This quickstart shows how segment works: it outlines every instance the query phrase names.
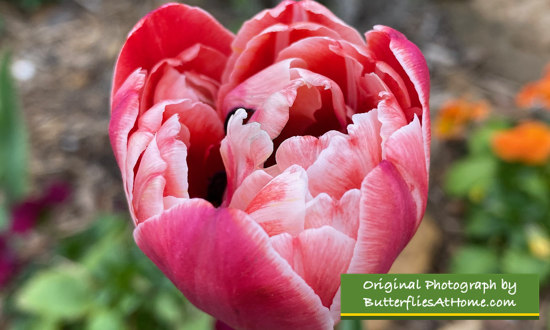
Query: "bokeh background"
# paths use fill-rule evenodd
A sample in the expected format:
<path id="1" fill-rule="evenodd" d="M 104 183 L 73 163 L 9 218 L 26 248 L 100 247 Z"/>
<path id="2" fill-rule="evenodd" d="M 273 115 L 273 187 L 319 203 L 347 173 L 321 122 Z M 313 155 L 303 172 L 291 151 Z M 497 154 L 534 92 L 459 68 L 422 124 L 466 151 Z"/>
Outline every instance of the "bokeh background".
<path id="1" fill-rule="evenodd" d="M 143 0 L 0 0 L 0 329 L 211 329 L 213 320 L 193 308 L 133 244 L 120 175 L 108 139 L 110 81 L 115 60 L 129 30 L 141 17 L 165 1 Z M 377 23 L 392 26 L 407 35 L 424 53 L 431 71 L 431 99 L 433 130 L 431 180 L 427 214 L 417 234 L 392 268 L 392 272 L 414 273 L 477 272 L 533 272 L 541 274 L 541 319 L 537 321 L 370 321 L 363 324 L 370 329 L 547 329 L 549 324 L 550 224 L 550 114 L 550 76 L 544 70 L 550 59 L 550 2 L 546 0 L 320 0 L 344 20 L 363 33 Z M 275 5 L 276 0 L 193 0 L 186 3 L 203 7 L 235 33 L 243 21 L 263 8 Z M 353 328 L 356 324 L 343 323 L 341 328 Z"/>

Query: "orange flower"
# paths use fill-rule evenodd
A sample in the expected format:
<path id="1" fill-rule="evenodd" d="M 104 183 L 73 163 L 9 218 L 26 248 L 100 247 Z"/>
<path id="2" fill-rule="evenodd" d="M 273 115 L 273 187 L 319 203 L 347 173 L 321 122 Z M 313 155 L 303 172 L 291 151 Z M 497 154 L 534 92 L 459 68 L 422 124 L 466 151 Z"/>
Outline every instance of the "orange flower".
<path id="1" fill-rule="evenodd" d="M 435 124 L 435 135 L 441 139 L 450 139 L 460 137 L 463 133 L 466 125 L 473 121 L 478 121 L 486 118 L 489 111 L 489 107 L 486 101 L 471 102 L 464 98 L 447 101 L 439 111 Z"/>
<path id="2" fill-rule="evenodd" d="M 550 110 L 550 64 L 546 70 L 545 75 L 539 80 L 528 84 L 523 87 L 521 91 L 517 94 L 516 99 L 516 103 L 520 108 L 541 107 L 545 108 Z"/>
<path id="3" fill-rule="evenodd" d="M 492 139 L 492 148 L 494 153 L 503 160 L 510 162 L 518 162 L 530 165 L 540 165 L 545 163 L 548 159 L 550 155 L 550 127 L 544 123 L 536 121 L 527 121 L 511 129 L 495 133 Z"/>

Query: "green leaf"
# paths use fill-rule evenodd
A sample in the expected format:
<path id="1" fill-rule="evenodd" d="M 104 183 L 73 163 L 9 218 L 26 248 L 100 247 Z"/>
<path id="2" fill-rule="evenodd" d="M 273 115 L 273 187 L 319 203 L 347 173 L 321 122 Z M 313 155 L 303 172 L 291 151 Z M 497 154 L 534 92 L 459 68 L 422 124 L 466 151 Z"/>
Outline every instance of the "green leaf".
<path id="1" fill-rule="evenodd" d="M 0 231 L 4 231 L 8 227 L 9 223 L 9 217 L 8 212 L 5 206 L 1 204 L 0 205 Z"/>
<path id="2" fill-rule="evenodd" d="M 362 330 L 362 320 L 342 320 L 339 325 L 338 328 L 340 330 Z"/>
<path id="3" fill-rule="evenodd" d="M 106 310 L 100 310 L 92 314 L 88 319 L 87 326 L 87 330 L 121 330 L 126 329 L 125 323 L 122 315 L 114 311 L 104 309 Z"/>
<path id="4" fill-rule="evenodd" d="M 73 320 L 83 316 L 87 312 L 94 297 L 89 278 L 85 271 L 76 265 L 66 265 L 42 271 L 38 273 L 26 282 L 17 294 L 16 299 L 17 306 L 20 310 L 45 317 L 52 320 L 62 319 Z"/>
<path id="5" fill-rule="evenodd" d="M 492 135 L 497 131 L 509 127 L 508 123 L 500 121 L 492 121 L 486 123 L 482 126 L 471 133 L 468 142 L 468 148 L 470 155 L 476 155 L 481 156 L 489 154 L 492 154 L 491 141 Z"/>
<path id="6" fill-rule="evenodd" d="M 183 315 L 182 311 L 183 299 L 178 299 L 179 297 L 170 293 L 172 292 L 163 291 L 156 296 L 154 300 L 154 305 L 155 313 L 160 319 L 164 321 L 168 324 L 176 324 L 182 320 Z"/>
<path id="7" fill-rule="evenodd" d="M 550 273 L 550 262 L 541 260 L 533 256 L 526 252 L 514 249 L 508 249 L 504 254 L 502 258 L 502 271 L 505 273 L 533 273 L 540 274 L 540 278 L 541 284 L 547 280 Z"/>
<path id="8" fill-rule="evenodd" d="M 471 245 L 466 245 L 458 250 L 453 257 L 451 261 L 450 270 L 451 273 L 496 273 L 498 270 L 498 257 L 495 252 L 490 249 L 481 246 Z"/>
<path id="9" fill-rule="evenodd" d="M 26 191 L 27 185 L 27 147 L 26 130 L 22 116 L 13 80 L 10 73 L 9 57 L 6 53 L 0 60 L 0 160 L 0 189 L 3 189 L 10 203 L 22 197 Z"/>
<path id="10" fill-rule="evenodd" d="M 501 233 L 503 229 L 503 224 L 496 218 L 492 215 L 487 212 L 484 208 L 478 207 L 472 209 L 468 215 L 466 224 L 465 229 L 467 236 L 472 237 L 483 239 L 488 239 L 497 235 Z"/>
<path id="11" fill-rule="evenodd" d="M 213 318 L 209 315 L 197 309 L 189 304 L 188 308 L 192 309 L 192 312 L 188 314 L 188 318 L 186 318 L 186 322 L 182 325 L 181 329 L 209 330 L 213 328 L 213 324 L 214 322 Z"/>
<path id="12" fill-rule="evenodd" d="M 485 156 L 483 157 L 467 158 L 455 163 L 446 174 L 445 183 L 445 190 L 450 194 L 459 197 L 465 197 L 470 195 L 470 197 L 475 199 L 472 195 L 484 194 L 488 186 L 495 176 L 496 168 L 496 160 L 491 157 Z"/>

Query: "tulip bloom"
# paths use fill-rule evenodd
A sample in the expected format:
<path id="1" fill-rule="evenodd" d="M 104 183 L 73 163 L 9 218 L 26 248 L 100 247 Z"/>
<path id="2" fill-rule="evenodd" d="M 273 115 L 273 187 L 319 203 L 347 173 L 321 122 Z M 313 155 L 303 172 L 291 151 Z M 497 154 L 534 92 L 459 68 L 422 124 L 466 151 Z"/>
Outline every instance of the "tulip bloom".
<path id="1" fill-rule="evenodd" d="M 130 33 L 117 61 L 113 82 L 110 139 L 121 172 L 131 215 L 136 226 L 134 236 L 137 244 L 193 304 L 232 327 L 247 329 L 329 329 L 340 319 L 340 273 L 385 273 L 414 234 L 423 216 L 427 199 L 429 160 L 429 78 L 426 63 L 418 48 L 398 32 L 386 26 L 377 26 L 363 37 L 317 2 L 307 1 L 285 1 L 245 22 L 236 37 L 203 10 L 181 4 L 166 4 L 143 18 Z"/>

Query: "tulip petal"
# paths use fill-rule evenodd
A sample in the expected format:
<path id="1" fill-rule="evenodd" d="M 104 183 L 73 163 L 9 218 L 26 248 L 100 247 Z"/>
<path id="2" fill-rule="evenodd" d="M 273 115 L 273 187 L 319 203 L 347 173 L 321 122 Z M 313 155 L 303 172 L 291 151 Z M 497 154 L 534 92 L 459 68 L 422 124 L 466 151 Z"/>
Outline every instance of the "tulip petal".
<path id="1" fill-rule="evenodd" d="M 177 57 L 165 59 L 159 62 L 151 69 L 147 79 L 140 105 L 140 112 L 142 113 L 148 109 L 156 102 L 168 99 L 180 99 L 185 98 L 186 93 L 205 94 L 208 104 L 214 106 L 222 70 L 227 60 L 227 56 L 216 49 L 200 44 L 196 44 L 181 52 Z M 191 84 L 192 91 L 187 91 L 187 85 Z M 175 87 L 179 85 L 183 85 L 183 87 Z M 197 97 L 191 99 L 198 100 Z M 190 80 L 189 84 L 186 80 Z"/>
<path id="2" fill-rule="evenodd" d="M 187 164 L 189 171 L 189 192 L 192 197 L 198 197 L 205 198 L 207 194 L 207 188 L 210 178 L 217 172 L 223 170 L 223 165 L 221 160 L 214 159 L 218 146 L 224 135 L 223 125 L 213 108 L 202 102 L 193 102 L 190 100 L 184 100 L 174 104 L 167 105 L 164 114 L 165 119 L 177 113 L 180 123 L 188 130 L 189 138 L 187 141 L 181 139 L 188 144 L 188 149 Z"/>
<path id="3" fill-rule="evenodd" d="M 320 153 L 327 146 L 321 146 L 318 138 L 311 136 L 295 136 L 283 141 L 276 152 L 276 162 L 280 169 L 285 169 L 294 164 L 299 165 L 305 169 L 309 168 L 315 161 Z"/>
<path id="4" fill-rule="evenodd" d="M 196 102 L 201 102 L 213 107 L 218 88 L 218 83 L 207 76 L 197 74 L 192 72 L 182 73 L 171 67 L 167 67 L 163 72 L 162 76 L 155 87 L 151 104 L 154 104 L 166 100 L 170 100 L 187 99 Z M 142 101 L 142 109 L 147 109 L 146 102 Z"/>
<path id="5" fill-rule="evenodd" d="M 274 141 L 276 146 L 291 136 L 311 134 L 319 135 L 331 129 L 342 130 L 347 123 L 346 112 L 346 106 L 340 87 L 333 81 L 321 75 L 300 68 L 304 63 L 298 59 L 289 59 L 277 63 L 265 69 L 251 77 L 227 94 L 223 102 L 222 114 L 227 114 L 233 109 L 241 107 L 255 111 L 249 120 L 261 123 L 262 129 L 266 131 Z"/>
<path id="6" fill-rule="evenodd" d="M 162 175 L 163 175 L 167 167 L 160 154 L 157 144 L 156 137 L 154 137 L 143 154 L 142 160 L 136 174 L 136 178 L 134 184 L 133 199 L 132 201 L 136 219 L 141 222 L 155 215 L 160 214 L 163 210 L 164 205 L 163 200 L 163 193 L 166 182 Z"/>
<path id="7" fill-rule="evenodd" d="M 266 107 L 268 109 L 269 119 L 261 122 L 263 130 L 267 131 L 272 138 L 276 137 L 287 122 L 289 117 L 288 109 L 292 104 L 296 96 L 295 88 L 290 88 L 291 84 L 290 68 L 302 65 L 301 61 L 292 59 L 277 63 L 263 70 L 259 73 L 251 77 L 231 91 L 224 99 L 219 101 L 221 114 L 224 118 L 233 110 L 240 107 L 253 110 L 258 113 L 263 112 Z"/>
<path id="8" fill-rule="evenodd" d="M 227 180 L 226 201 L 230 201 L 235 190 L 240 186 L 244 179 L 254 171 L 261 168 L 273 151 L 273 145 L 269 136 L 265 131 L 261 129 L 259 123 L 250 123 L 243 126 L 243 121 L 247 115 L 244 110 L 240 109 L 229 119 L 227 130 L 227 135 L 222 141 L 220 150 L 227 175 Z"/>
<path id="9" fill-rule="evenodd" d="M 421 106 L 421 108 L 425 110 L 429 108 L 429 101 L 430 81 L 428 68 L 424 57 L 416 45 L 408 40 L 403 34 L 386 26 L 378 25 L 374 27 L 374 31 L 385 33 L 384 41 L 385 47 L 389 47 L 393 55 L 398 62 L 400 66 L 390 63 L 394 61 L 387 62 L 399 73 L 399 66 L 406 74 L 399 75 L 402 77 L 408 77 L 413 86 L 414 94 L 409 90 L 409 94 L 414 95 L 418 95 L 418 101 L 417 106 Z M 367 35 L 367 41 L 370 47 L 371 40 L 382 37 L 379 34 L 371 39 Z M 382 49 L 382 54 L 386 53 Z M 387 58 L 392 58 L 388 56 Z"/>
<path id="10" fill-rule="evenodd" d="M 164 192 L 164 196 L 172 196 L 178 198 L 189 198 L 188 187 L 187 146 L 181 141 L 177 139 L 182 127 L 176 114 L 164 123 L 163 127 L 157 132 L 157 143 L 161 157 L 166 163 L 166 169 L 163 176 L 166 180 L 166 184 Z"/>
<path id="11" fill-rule="evenodd" d="M 237 34 L 233 43 L 232 42 L 233 53 L 228 62 L 223 80 L 226 81 L 230 74 L 234 69 L 237 60 L 241 53 L 245 51 L 249 42 L 263 31 L 272 26 L 277 24 L 290 25 L 301 22 L 308 22 L 323 26 L 333 31 L 339 35 L 338 39 L 342 39 L 360 45 L 365 43 L 363 39 L 356 30 L 346 24 L 326 8 L 320 4 L 313 1 L 297 1 L 299 2 L 285 0 L 274 8 L 262 11 L 251 19 L 245 22 Z"/>
<path id="12" fill-rule="evenodd" d="M 113 96 L 130 73 L 138 68 L 142 68 L 148 71 L 163 59 L 175 57 L 184 50 L 198 43 L 203 44 L 219 51 L 224 54 L 228 55 L 232 52 L 230 45 L 233 40 L 233 34 L 216 21 L 211 15 L 199 8 L 180 4 L 173 3 L 165 5 L 150 13 L 138 22 L 131 32 L 119 55 L 115 69 L 112 92 Z"/>
<path id="13" fill-rule="evenodd" d="M 306 206 L 306 215 L 304 225 L 305 229 L 315 228 L 319 228 L 325 226 L 330 226 L 335 212 L 334 209 L 334 201 L 328 194 L 324 193 L 320 193 L 313 199 L 309 201 Z"/>
<path id="14" fill-rule="evenodd" d="M 113 97 L 111 103 L 111 119 L 109 125 L 109 135 L 113 151 L 119 167 L 122 171 L 122 176 L 124 180 L 125 178 L 126 159 L 128 150 L 128 140 L 130 131 L 134 128 L 139 111 L 139 99 L 145 80 L 145 71 L 138 69 L 131 74 Z"/>
<path id="15" fill-rule="evenodd" d="M 380 162 L 380 125 L 377 118 L 377 112 L 374 110 L 367 113 L 357 114 L 353 116 L 354 123 L 348 126 L 348 131 L 349 135 L 333 136 L 330 140 L 328 147 L 321 152 L 318 158 L 307 170 L 310 190 L 313 196 L 323 192 L 328 193 L 332 198 L 339 199 L 348 190 L 360 187 L 364 177 Z"/>
<path id="16" fill-rule="evenodd" d="M 352 189 L 345 193 L 340 200 L 335 200 L 325 193 L 321 193 L 307 203 L 306 208 L 306 215 L 304 225 L 305 229 L 314 228 L 318 228 L 329 225 L 351 238 L 356 239 L 359 226 L 359 205 L 361 194 L 360 189 Z"/>
<path id="17" fill-rule="evenodd" d="M 416 219 L 416 226 L 420 225 L 427 202 L 428 186 L 428 175 L 425 163 L 425 154 L 424 154 L 422 130 L 418 117 L 415 116 L 414 120 L 409 124 L 399 129 L 390 137 L 385 145 L 385 158 L 393 163 L 401 174 L 405 181 L 409 183 L 412 188 L 411 194 L 415 201 L 417 214 Z"/>
<path id="18" fill-rule="evenodd" d="M 251 76 L 260 71 L 273 64 L 279 52 L 290 44 L 302 39 L 314 36 L 325 36 L 338 38 L 338 34 L 324 26 L 318 24 L 307 22 L 301 22 L 288 25 L 278 24 L 268 27 L 259 34 L 254 36 L 246 45 L 246 47 L 242 53 L 236 53 L 237 57 L 233 58 L 235 62 L 232 67 L 234 69 L 227 71 L 230 75 L 224 80 L 224 84 L 220 90 L 220 99 L 224 98 L 226 94 L 239 84 Z"/>
<path id="19" fill-rule="evenodd" d="M 359 215 L 361 192 L 359 189 L 353 189 L 346 192 L 339 201 L 335 205 L 335 211 L 333 217 L 331 226 L 346 235 L 356 240 L 359 226 L 360 213 Z"/>
<path id="20" fill-rule="evenodd" d="M 328 78 L 335 82 L 341 89 L 347 105 L 357 112 L 365 112 L 372 109 L 372 105 L 366 103 L 367 99 L 364 92 L 359 87 L 360 78 L 367 69 L 365 65 L 369 66 L 371 64 L 367 57 L 362 55 L 355 46 L 342 40 L 335 40 L 323 37 L 312 37 L 296 42 L 279 53 L 277 61 L 293 58 L 297 58 L 302 60 L 307 64 L 306 69 Z"/>
<path id="21" fill-rule="evenodd" d="M 319 298 L 314 292 L 273 249 L 266 234 L 261 227 L 244 212 L 235 209 L 215 208 L 204 200 L 192 199 L 177 205 L 161 214 L 138 225 L 134 233 L 135 241 L 142 250 L 172 281 L 191 303 L 234 328 L 259 329 L 332 329 L 333 323 L 327 308 L 323 306 Z"/>
<path id="22" fill-rule="evenodd" d="M 308 229 L 302 232 L 296 237 L 286 234 L 279 235 L 272 237 L 272 242 L 273 246 L 279 253 L 319 296 L 325 307 L 330 307 L 334 297 L 340 285 L 340 275 L 345 272 L 352 257 L 355 241 L 349 237 L 329 226 L 324 226 L 320 228 Z"/>
<path id="23" fill-rule="evenodd" d="M 304 169 L 296 165 L 290 167 L 272 180 L 262 188 L 249 204 L 245 211 L 257 222 L 262 226 L 269 236 L 276 235 L 285 232 L 295 235 L 304 230 L 305 207 L 307 192 L 307 177 Z"/>
<path id="24" fill-rule="evenodd" d="M 252 200 L 264 186 L 265 186 L 274 178 L 263 170 L 256 170 L 243 180 L 242 184 L 236 189 L 234 194 L 231 200 L 229 207 L 238 209 L 245 210 Z"/>
<path id="25" fill-rule="evenodd" d="M 418 96 L 421 109 L 422 126 L 426 167 L 429 171 L 430 161 L 430 142 L 431 138 L 430 123 L 429 97 L 430 89 L 430 82 L 429 71 L 424 57 L 416 45 L 408 40 L 403 34 L 391 28 L 384 26 L 375 26 L 374 30 L 381 31 L 391 36 L 391 40 L 389 47 L 404 70 L 410 79 Z M 410 91 L 409 86 L 409 94 L 413 95 Z M 414 111 L 415 114 L 421 111 Z"/>
<path id="26" fill-rule="evenodd" d="M 393 164 L 388 161 L 384 160 L 368 174 L 361 187 L 360 216 L 360 221 L 357 241 L 353 257 L 347 273 L 386 273 L 398 255 L 409 241 L 416 229 L 416 207 L 407 184 Z"/>
<path id="27" fill-rule="evenodd" d="M 321 152 L 317 160 L 307 170 L 310 191 L 313 196 L 323 192 L 327 193 L 332 197 L 338 199 L 348 190 L 360 187 L 362 181 L 366 173 L 363 173 L 359 165 L 357 154 L 357 150 L 350 148 L 348 141 L 345 137 L 336 136 L 331 141 L 328 147 Z"/>
<path id="28" fill-rule="evenodd" d="M 291 137 L 282 142 L 276 153 L 276 159 L 278 167 L 283 170 L 294 164 L 299 165 L 305 169 L 308 169 L 317 159 L 322 150 L 324 150 L 329 144 L 332 137 L 337 136 L 344 137 L 345 135 L 339 132 L 333 131 L 329 131 L 318 138 L 311 136 L 297 136 Z"/>
<path id="29" fill-rule="evenodd" d="M 380 133 L 382 146 L 384 146 L 389 137 L 396 131 L 407 124 L 408 122 L 402 109 L 396 100 L 394 96 L 388 93 L 382 93 L 382 100 L 378 106 L 378 119 L 381 124 Z M 382 152 L 384 152 L 384 148 L 382 148 Z"/>

